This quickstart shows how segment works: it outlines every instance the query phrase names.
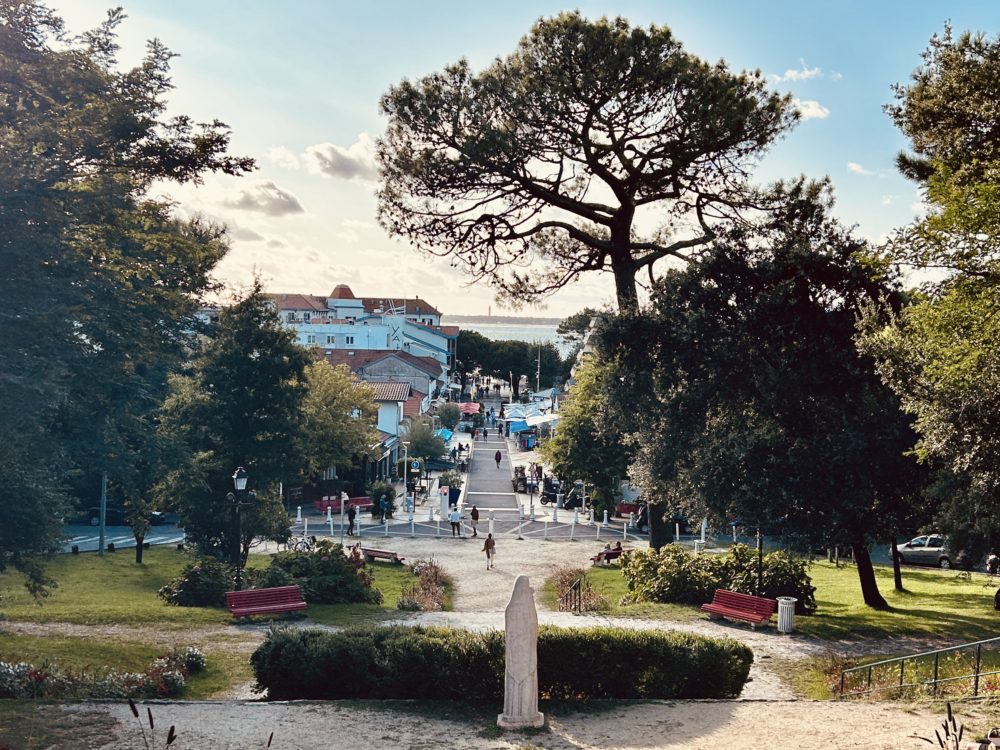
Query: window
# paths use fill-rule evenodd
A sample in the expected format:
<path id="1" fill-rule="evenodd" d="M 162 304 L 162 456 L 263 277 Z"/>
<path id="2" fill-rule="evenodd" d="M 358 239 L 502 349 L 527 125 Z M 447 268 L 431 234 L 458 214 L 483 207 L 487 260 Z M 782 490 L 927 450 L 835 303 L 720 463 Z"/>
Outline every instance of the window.
<path id="1" fill-rule="evenodd" d="M 316 342 L 316 336 L 313 334 L 307 334 L 306 339 L 306 343 L 309 344 L 315 344 Z"/>
<path id="2" fill-rule="evenodd" d="M 294 312 L 287 312 L 286 315 L 286 322 L 292 323 L 295 322 L 295 316 Z"/>
<path id="3" fill-rule="evenodd" d="M 337 336 L 328 334 L 326 337 L 326 344 L 329 345 L 334 345 L 336 342 L 336 337 Z"/>
<path id="4" fill-rule="evenodd" d="M 311 320 L 311 316 L 310 312 L 303 312 L 303 320 L 304 322 L 308 322 Z"/>
<path id="5" fill-rule="evenodd" d="M 348 345 L 353 345 L 354 343 L 354 336 L 345 336 L 345 343 Z"/>

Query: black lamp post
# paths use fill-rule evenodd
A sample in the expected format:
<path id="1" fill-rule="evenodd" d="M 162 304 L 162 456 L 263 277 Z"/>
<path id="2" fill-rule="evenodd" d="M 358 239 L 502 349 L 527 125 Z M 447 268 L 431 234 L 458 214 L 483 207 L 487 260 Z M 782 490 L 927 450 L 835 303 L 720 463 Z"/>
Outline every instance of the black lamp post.
<path id="1" fill-rule="evenodd" d="M 246 470 L 242 466 L 237 468 L 232 477 L 235 491 L 227 494 L 227 498 L 231 504 L 233 524 L 233 540 L 231 546 L 231 563 L 235 568 L 235 590 L 240 591 L 242 587 L 242 560 L 241 539 L 242 535 L 241 508 L 252 503 L 255 498 L 254 491 L 246 492 L 247 476 Z"/>
<path id="2" fill-rule="evenodd" d="M 757 561 L 757 572 L 756 593 L 757 597 L 762 596 L 762 583 L 763 561 L 763 539 L 761 533 L 760 527 L 758 524 L 756 535 Z"/>

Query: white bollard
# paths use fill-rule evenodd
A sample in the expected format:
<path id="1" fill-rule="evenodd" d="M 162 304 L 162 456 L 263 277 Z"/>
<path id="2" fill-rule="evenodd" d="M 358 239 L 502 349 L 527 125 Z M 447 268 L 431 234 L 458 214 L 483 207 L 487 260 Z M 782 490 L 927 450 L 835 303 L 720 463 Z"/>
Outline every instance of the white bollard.
<path id="1" fill-rule="evenodd" d="M 301 524 L 303 519 L 302 514 L 302 510 L 301 506 L 297 506 L 296 520 L 296 524 Z"/>
<path id="2" fill-rule="evenodd" d="M 304 537 L 308 537 L 308 518 L 306 518 L 303 523 L 303 535 Z"/>
<path id="3" fill-rule="evenodd" d="M 574 520 L 571 525 L 571 532 L 569 538 L 570 541 L 574 541 L 575 527 L 578 519 L 575 516 Z"/>
<path id="4" fill-rule="evenodd" d="M 574 525 L 579 523 L 579 510 L 577 509 L 575 510 L 574 511 L 573 520 L 572 522 Z"/>
<path id="5" fill-rule="evenodd" d="M 524 511 L 523 504 L 519 502 L 518 503 L 518 521 L 520 522 L 524 520 Z"/>
<path id="6" fill-rule="evenodd" d="M 587 525 L 591 527 L 594 526 L 594 510 L 592 507 L 589 512 L 588 520 Z"/>
<path id="7" fill-rule="evenodd" d="M 410 533 L 411 538 L 415 537 L 415 529 L 414 516 L 411 510 L 409 519 L 411 528 L 411 535 Z"/>
<path id="8" fill-rule="evenodd" d="M 356 512 L 355 522 L 356 530 L 355 528 L 356 533 L 360 536 L 362 532 L 362 512 L 359 508 Z"/>
<path id="9" fill-rule="evenodd" d="M 630 528 L 635 528 L 635 516 L 634 512 L 630 512 L 628 518 L 628 522 L 627 526 Z"/>
<path id="10" fill-rule="evenodd" d="M 530 506 L 530 521 L 533 522 L 536 520 L 535 513 L 535 507 L 532 502 Z"/>
<path id="11" fill-rule="evenodd" d="M 562 508 L 563 506 L 564 495 L 561 493 L 556 493 L 556 499 L 555 508 Z"/>
<path id="12" fill-rule="evenodd" d="M 600 539 L 601 525 L 599 524 L 597 525 L 596 536 L 596 540 L 599 541 Z"/>
<path id="13" fill-rule="evenodd" d="M 554 506 L 552 510 L 552 521 L 557 522 L 558 520 L 558 506 Z"/>
<path id="14" fill-rule="evenodd" d="M 437 521 L 437 528 L 436 535 L 439 536 L 441 535 L 441 526 L 440 517 Z"/>
<path id="15" fill-rule="evenodd" d="M 331 541 L 334 535 L 334 528 L 332 516 L 329 520 L 329 524 Z"/>
<path id="16" fill-rule="evenodd" d="M 628 537 L 628 526 L 627 524 L 623 524 L 623 540 L 627 541 Z"/>
<path id="17" fill-rule="evenodd" d="M 433 505 L 429 505 L 428 510 L 428 522 L 433 522 L 434 520 L 434 509 Z"/>
<path id="18" fill-rule="evenodd" d="M 389 526 L 388 517 L 386 517 L 384 524 L 384 536 L 388 538 L 389 532 Z"/>
<path id="19" fill-rule="evenodd" d="M 703 519 L 701 527 L 701 540 L 703 544 L 706 540 L 707 524 L 707 519 Z"/>
<path id="20" fill-rule="evenodd" d="M 604 509 L 603 516 L 603 521 L 602 526 L 605 528 L 609 528 L 608 511 Z"/>
<path id="21" fill-rule="evenodd" d="M 328 521 L 332 521 L 332 506 L 328 505 L 327 508 L 327 516 L 326 520 Z"/>
<path id="22" fill-rule="evenodd" d="M 675 541 L 679 541 L 680 539 L 680 525 L 679 523 L 675 523 L 675 538 L 674 536 Z"/>
<path id="23" fill-rule="evenodd" d="M 494 520 L 493 515 L 491 512 L 491 516 L 488 521 L 488 533 L 493 534 L 494 532 Z"/>

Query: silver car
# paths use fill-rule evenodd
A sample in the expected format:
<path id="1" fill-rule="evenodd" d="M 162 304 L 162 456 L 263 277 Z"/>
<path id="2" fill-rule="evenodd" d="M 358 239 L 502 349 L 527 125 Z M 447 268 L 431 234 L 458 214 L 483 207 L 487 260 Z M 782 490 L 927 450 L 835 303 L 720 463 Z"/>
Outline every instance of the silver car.
<path id="1" fill-rule="evenodd" d="M 900 563 L 935 566 L 947 569 L 952 567 L 952 557 L 947 545 L 947 540 L 944 536 L 937 534 L 919 536 L 898 547 L 898 556 Z"/>

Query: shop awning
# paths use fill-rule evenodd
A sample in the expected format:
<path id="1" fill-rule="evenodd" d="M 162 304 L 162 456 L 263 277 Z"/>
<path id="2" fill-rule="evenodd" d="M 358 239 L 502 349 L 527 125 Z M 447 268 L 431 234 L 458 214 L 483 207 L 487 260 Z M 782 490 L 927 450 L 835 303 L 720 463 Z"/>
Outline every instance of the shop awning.
<path id="1" fill-rule="evenodd" d="M 475 402 L 463 402 L 459 407 L 462 414 L 470 415 L 474 414 L 478 414 L 480 410 L 479 404 Z"/>
<path id="2" fill-rule="evenodd" d="M 434 432 L 435 436 L 441 437 L 446 443 L 452 439 L 453 433 L 452 431 L 444 428 L 440 428 Z"/>
<path id="3" fill-rule="evenodd" d="M 511 421 L 509 427 L 509 433 L 514 434 L 529 429 L 529 425 L 523 420 L 519 420 L 515 421 Z"/>
<path id="4" fill-rule="evenodd" d="M 543 424 L 554 422 L 559 420 L 559 415 L 551 415 L 553 414 L 546 415 L 540 414 L 526 417 L 525 421 L 528 426 L 531 427 L 537 426 Z"/>

